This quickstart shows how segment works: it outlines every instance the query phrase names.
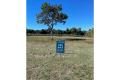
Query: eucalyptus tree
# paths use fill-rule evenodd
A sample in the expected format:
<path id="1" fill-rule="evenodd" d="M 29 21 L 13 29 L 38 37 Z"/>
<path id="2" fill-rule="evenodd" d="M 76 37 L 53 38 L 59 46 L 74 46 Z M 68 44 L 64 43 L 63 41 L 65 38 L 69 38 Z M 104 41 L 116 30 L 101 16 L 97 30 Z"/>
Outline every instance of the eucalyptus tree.
<path id="1" fill-rule="evenodd" d="M 65 13 L 62 12 L 62 6 L 60 5 L 50 5 L 50 4 L 46 2 L 42 4 L 41 8 L 41 12 L 36 15 L 36 19 L 38 24 L 43 24 L 48 26 L 48 30 L 49 30 L 51 34 L 51 38 L 53 39 L 53 29 L 56 24 L 57 26 L 57 23 L 61 23 L 65 24 L 68 17 Z"/>

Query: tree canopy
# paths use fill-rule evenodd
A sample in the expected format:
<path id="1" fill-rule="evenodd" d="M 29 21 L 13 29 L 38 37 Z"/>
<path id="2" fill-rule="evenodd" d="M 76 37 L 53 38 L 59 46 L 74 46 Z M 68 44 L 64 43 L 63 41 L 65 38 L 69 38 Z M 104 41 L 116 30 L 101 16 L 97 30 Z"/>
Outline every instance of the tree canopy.
<path id="1" fill-rule="evenodd" d="M 42 24 L 47 25 L 49 30 L 50 30 L 51 33 L 55 24 L 56 26 L 57 23 L 61 23 L 65 24 L 68 17 L 67 15 L 62 12 L 62 5 L 51 5 L 46 2 L 42 4 L 41 9 L 42 10 L 39 14 L 38 13 L 36 17 L 37 21 L 38 24 Z"/>

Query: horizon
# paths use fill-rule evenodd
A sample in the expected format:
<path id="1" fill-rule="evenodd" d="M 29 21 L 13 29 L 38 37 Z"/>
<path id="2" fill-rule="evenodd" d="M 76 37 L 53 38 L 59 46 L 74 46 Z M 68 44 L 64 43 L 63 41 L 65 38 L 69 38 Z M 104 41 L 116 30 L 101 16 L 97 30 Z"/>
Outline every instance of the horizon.
<path id="1" fill-rule="evenodd" d="M 56 30 L 63 30 L 63 31 L 67 30 L 67 28 L 69 29 L 73 28 L 77 28 L 77 29 L 81 27 L 71 27 L 69 28 L 67 27 L 66 29 L 59 29 L 53 28 Z M 92 28 L 84 29 L 81 28 L 82 31 L 87 31 L 91 29 L 94 29 L 94 27 L 90 27 Z M 41 29 L 35 29 L 31 28 L 27 28 L 25 29 L 36 30 L 43 30 Z M 47 28 L 45 29 L 44 27 L 44 30 L 47 30 Z"/>
<path id="2" fill-rule="evenodd" d="M 72 1 L 66 0 L 67 1 L 61 0 L 43 0 L 45 1 L 37 0 L 27 0 L 27 15 L 26 13 L 27 19 L 27 23 L 26 28 L 29 29 L 39 30 L 44 29 L 48 29 L 48 26 L 41 24 L 37 24 L 36 21 L 36 14 L 40 13 L 41 11 L 41 5 L 45 2 L 49 2 L 51 4 L 61 4 L 63 9 L 62 12 L 68 15 L 68 18 L 65 24 L 64 25 L 59 23 L 53 27 L 55 28 L 53 29 L 57 29 L 66 30 L 68 28 L 73 28 L 71 27 L 80 28 L 83 30 L 88 30 L 92 28 L 94 28 L 94 7 L 93 3 L 94 4 L 93 0 L 75 0 L 77 1 L 71 0 Z M 75 2 L 74 4 L 72 3 Z"/>

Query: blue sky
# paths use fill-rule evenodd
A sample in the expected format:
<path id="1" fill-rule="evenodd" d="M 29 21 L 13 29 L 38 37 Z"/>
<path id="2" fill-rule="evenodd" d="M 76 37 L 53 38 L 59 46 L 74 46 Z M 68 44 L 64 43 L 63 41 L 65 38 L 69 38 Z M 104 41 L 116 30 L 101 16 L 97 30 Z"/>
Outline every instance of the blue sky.
<path id="1" fill-rule="evenodd" d="M 36 21 L 36 14 L 40 13 L 41 11 L 41 7 L 42 3 L 46 2 L 50 2 L 52 4 L 62 4 L 63 9 L 62 11 L 68 15 L 68 18 L 66 24 L 63 24 L 65 25 L 58 23 L 55 27 L 54 25 L 54 29 L 61 29 L 66 30 L 64 29 L 73 27 L 82 28 L 82 30 L 87 30 L 93 27 L 94 25 L 94 4 L 93 0 L 27 0 L 27 25 L 26 25 L 28 29 L 33 29 L 37 30 L 38 28 L 38 30 L 42 29 L 46 29 L 49 28 L 45 25 L 41 24 L 37 24 Z"/>

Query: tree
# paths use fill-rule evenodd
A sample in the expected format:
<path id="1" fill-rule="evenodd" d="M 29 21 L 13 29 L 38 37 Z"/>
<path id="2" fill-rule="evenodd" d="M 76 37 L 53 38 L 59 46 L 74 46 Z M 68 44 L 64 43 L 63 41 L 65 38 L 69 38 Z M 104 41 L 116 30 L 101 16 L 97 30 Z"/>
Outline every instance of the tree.
<path id="1" fill-rule="evenodd" d="M 71 32 L 69 28 L 66 29 L 66 34 L 70 34 Z"/>
<path id="2" fill-rule="evenodd" d="M 41 34 L 47 34 L 47 30 L 43 29 L 41 30 Z"/>
<path id="3" fill-rule="evenodd" d="M 42 4 L 41 9 L 42 10 L 39 14 L 38 13 L 36 17 L 38 25 L 39 24 L 43 24 L 48 26 L 48 30 L 49 30 L 51 34 L 51 38 L 53 39 L 53 29 L 54 25 L 58 24 L 56 23 L 61 23 L 65 24 L 68 17 L 66 14 L 62 13 L 62 6 L 60 5 L 51 5 L 46 2 Z"/>
<path id="4" fill-rule="evenodd" d="M 86 36 L 90 37 L 94 37 L 94 28 L 90 29 L 89 29 L 86 34 Z"/>
<path id="5" fill-rule="evenodd" d="M 76 34 L 77 30 L 78 29 L 74 27 L 70 29 L 72 34 Z"/>
<path id="6" fill-rule="evenodd" d="M 81 32 L 81 28 L 76 28 L 76 35 L 81 35 L 82 31 Z"/>

